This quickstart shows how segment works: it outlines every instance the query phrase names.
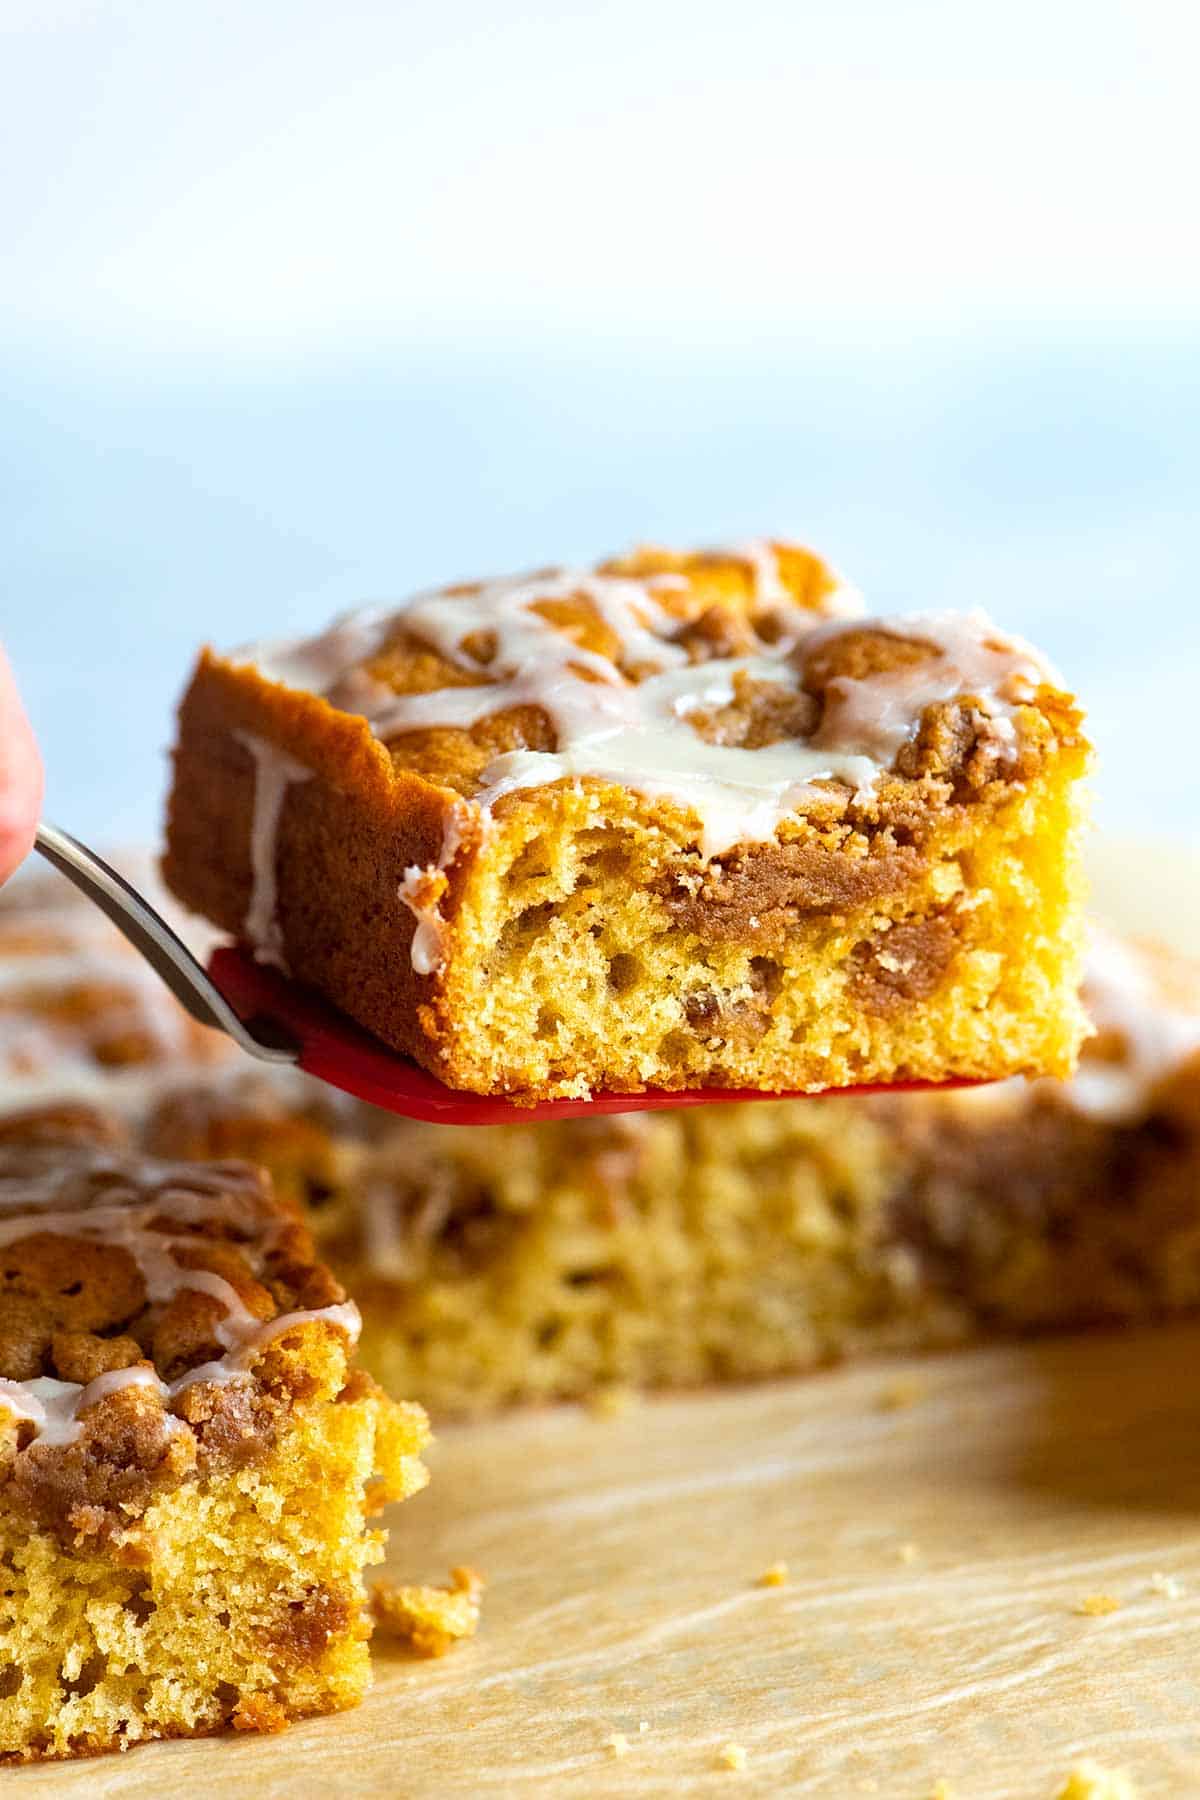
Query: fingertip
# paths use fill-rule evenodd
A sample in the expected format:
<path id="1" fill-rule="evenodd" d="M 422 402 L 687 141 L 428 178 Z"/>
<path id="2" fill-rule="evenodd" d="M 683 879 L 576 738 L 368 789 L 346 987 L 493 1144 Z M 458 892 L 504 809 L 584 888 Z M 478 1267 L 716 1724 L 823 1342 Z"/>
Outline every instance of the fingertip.
<path id="1" fill-rule="evenodd" d="M 41 765 L 39 760 L 25 775 L 20 785 L 0 795 L 0 885 L 9 878 L 31 852 L 41 811 L 43 784 Z"/>
<path id="2" fill-rule="evenodd" d="M 0 883 L 4 882 L 24 860 L 32 848 L 43 801 L 44 771 L 33 731 L 23 707 L 4 652 L 0 648 Z"/>

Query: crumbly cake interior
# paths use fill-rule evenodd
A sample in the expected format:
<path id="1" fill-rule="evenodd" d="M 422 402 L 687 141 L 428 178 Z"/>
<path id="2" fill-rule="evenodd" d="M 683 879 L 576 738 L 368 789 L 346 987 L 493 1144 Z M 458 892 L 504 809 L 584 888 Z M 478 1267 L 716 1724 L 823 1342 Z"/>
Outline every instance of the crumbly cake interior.
<path id="1" fill-rule="evenodd" d="M 1196 1304 L 1200 1276 L 1200 981 L 1186 960 L 1095 932 L 1089 954 L 1088 1007 L 1099 1026 L 1071 1083 L 1015 1081 L 977 1092 L 770 1103 L 481 1129 L 417 1125 L 341 1099 L 302 1078 L 153 1075 L 127 1128 L 156 1156 L 243 1156 L 271 1167 L 278 1188 L 303 1205 L 322 1249 L 364 1313 L 363 1362 L 393 1391 L 418 1396 L 440 1414 L 482 1411 L 512 1402 L 588 1393 L 610 1385 L 690 1384 L 808 1368 L 856 1351 L 944 1343 L 976 1333 L 1154 1316 Z"/>
<path id="2" fill-rule="evenodd" d="M 398 1586 L 383 1577 L 374 1583 L 371 1608 L 378 1628 L 387 1638 L 405 1643 L 415 1655 L 435 1658 L 444 1655 L 457 1643 L 476 1634 L 485 1584 L 478 1572 L 464 1565 L 451 1569 L 449 1586 L 416 1585 Z"/>
<path id="3" fill-rule="evenodd" d="M 1088 760 L 1078 709 L 1037 654 L 975 614 L 867 620 L 817 557 L 790 546 L 762 545 L 742 553 L 643 553 L 589 572 L 559 572 L 418 596 L 399 609 L 354 616 L 313 641 L 202 659 L 182 711 L 164 872 L 179 898 L 325 990 L 344 1009 L 457 1087 L 519 1096 L 701 1085 L 810 1089 L 893 1079 L 1070 1071 L 1083 1027 L 1076 1003 L 1080 902 L 1078 780 Z"/>
<path id="4" fill-rule="evenodd" d="M 363 1528 L 363 1496 L 379 1460 L 377 1402 L 371 1397 L 339 1404 L 326 1392 L 324 1405 L 282 1429 L 268 1453 L 246 1468 L 207 1476 L 165 1494 L 146 1509 L 140 1526 L 153 1547 L 142 1564 L 64 1543 L 50 1531 L 31 1529 L 23 1509 L 0 1504 L 0 1645 L 0 1756 L 20 1760 L 124 1748 L 139 1740 L 235 1730 L 277 1730 L 295 1718 L 352 1706 L 361 1699 L 369 1678 L 361 1570 L 382 1556 L 382 1534 Z"/>
<path id="5" fill-rule="evenodd" d="M 382 1554 L 380 1535 L 365 1526 L 367 1511 L 422 1484 L 423 1413 L 393 1404 L 350 1359 L 358 1315 L 314 1252 L 308 1230 L 248 1164 L 155 1161 L 119 1145 L 121 1122 L 75 1103 L 0 1120 L 0 1635 L 0 1757 L 26 1759 L 124 1747 L 140 1739 L 234 1728 L 275 1730 L 292 1718 L 354 1703 L 368 1682 L 362 1567 Z"/>
<path id="6" fill-rule="evenodd" d="M 554 1093 L 708 1086 L 810 1089 L 883 1081 L 1069 1070 L 1080 1028 L 1063 970 L 1074 965 L 1076 875 L 1058 866 L 1062 843 L 1075 832 L 1071 787 L 1066 784 L 984 802 L 912 837 L 881 819 L 865 824 L 812 813 L 775 851 L 706 865 L 698 856 L 668 852 L 647 833 L 590 815 L 576 795 L 563 803 L 569 817 L 544 817 L 518 851 L 522 872 L 469 926 L 479 961 L 449 983 L 443 1012 L 454 1019 L 456 1082 L 481 1090 Z"/>

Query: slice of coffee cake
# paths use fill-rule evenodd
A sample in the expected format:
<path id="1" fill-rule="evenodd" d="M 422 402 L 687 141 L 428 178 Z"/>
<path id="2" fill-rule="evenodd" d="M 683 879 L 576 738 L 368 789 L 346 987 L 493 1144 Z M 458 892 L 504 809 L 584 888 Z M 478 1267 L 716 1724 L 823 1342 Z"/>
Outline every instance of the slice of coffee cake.
<path id="1" fill-rule="evenodd" d="M 257 1170 L 240 1163 L 183 1164 L 149 1159 L 113 1145 L 111 1126 L 92 1131 L 79 1105 L 9 1121 L 0 1132 L 0 1652 L 0 1757 L 27 1760 L 125 1747 L 144 1738 L 278 1728 L 291 1719 L 355 1704 L 369 1681 L 363 1566 L 381 1555 L 381 1535 L 366 1526 L 367 1513 L 422 1486 L 426 1420 L 418 1406 L 396 1407 L 353 1362 L 358 1312 L 314 1253 L 308 1231 Z"/>
<path id="2" fill-rule="evenodd" d="M 164 873 L 179 899 L 323 991 L 343 1010 L 458 1089 L 530 1097 L 706 1086 L 798 1091 L 901 1080 L 1070 1072 L 1084 1027 L 1078 1006 L 1080 778 L 1089 759 L 1078 707 L 1036 653 L 977 614 L 852 618 L 846 592 L 813 554 L 767 544 L 749 553 L 644 553 L 597 568 L 455 587 L 345 620 L 316 640 L 202 657 L 182 705 Z"/>

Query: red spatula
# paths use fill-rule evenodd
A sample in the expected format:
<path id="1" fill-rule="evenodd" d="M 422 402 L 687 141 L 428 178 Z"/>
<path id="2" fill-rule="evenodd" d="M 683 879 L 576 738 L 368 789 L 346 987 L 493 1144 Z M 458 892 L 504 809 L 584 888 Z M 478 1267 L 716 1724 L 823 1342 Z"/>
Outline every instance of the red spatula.
<path id="1" fill-rule="evenodd" d="M 311 990 L 258 963 L 243 950 L 228 946 L 212 953 L 208 973 L 145 898 L 92 851 L 67 834 L 43 822 L 37 834 L 37 850 L 97 904 L 158 973 L 192 1017 L 229 1034 L 243 1049 L 261 1060 L 292 1065 L 364 1101 L 414 1119 L 447 1124 L 477 1125 L 641 1111 L 733 1101 L 768 1100 L 799 1096 L 739 1089 L 652 1090 L 520 1103 L 503 1097 L 475 1095 L 454 1090 L 353 1023 Z M 890 1092 L 977 1084 L 957 1080 L 949 1083 L 909 1082 L 826 1090 L 830 1093 Z"/>

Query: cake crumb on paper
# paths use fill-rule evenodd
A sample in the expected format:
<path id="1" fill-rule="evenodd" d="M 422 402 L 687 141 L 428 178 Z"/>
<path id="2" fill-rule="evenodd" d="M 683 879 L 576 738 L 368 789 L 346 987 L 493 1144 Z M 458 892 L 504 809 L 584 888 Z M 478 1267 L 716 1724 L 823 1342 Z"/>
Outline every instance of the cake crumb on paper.
<path id="1" fill-rule="evenodd" d="M 605 1746 L 613 1757 L 618 1759 L 628 1755 L 631 1749 L 631 1744 L 627 1735 L 620 1732 L 613 1732 L 605 1741 Z"/>
<path id="2" fill-rule="evenodd" d="M 877 1398 L 877 1407 L 879 1411 L 890 1412 L 906 1410 L 916 1404 L 927 1393 L 927 1383 L 915 1377 L 907 1377 L 894 1380 L 882 1389 Z"/>
<path id="3" fill-rule="evenodd" d="M 464 1565 L 452 1569 L 449 1586 L 399 1586 L 382 1577 L 374 1585 L 371 1602 L 372 1614 L 384 1635 L 408 1643 L 415 1654 L 425 1657 L 442 1657 L 455 1643 L 474 1636 L 479 1622 L 484 1580 L 478 1572 Z"/>
<path id="4" fill-rule="evenodd" d="M 1129 1778 L 1122 1771 L 1109 1770 L 1090 1758 L 1083 1758 L 1073 1766 L 1061 1787 L 1056 1791 L 1055 1800 L 1137 1800 L 1136 1790 Z"/>
<path id="5" fill-rule="evenodd" d="M 615 1419 L 625 1415 L 638 1405 L 641 1397 L 636 1389 L 625 1385 L 613 1384 L 597 1388 L 586 1400 L 587 1410 L 592 1417 L 603 1420 Z"/>
<path id="6" fill-rule="evenodd" d="M 763 1587 L 778 1587 L 787 1584 L 789 1577 L 789 1566 L 786 1561 L 778 1560 L 767 1567 L 758 1575 L 756 1585 Z"/>
<path id="7" fill-rule="evenodd" d="M 286 1730 L 290 1721 L 286 1710 L 270 1696 L 264 1693 L 246 1693 L 241 1696 L 233 1712 L 232 1723 L 235 1731 L 265 1734 L 275 1734 Z"/>
<path id="8" fill-rule="evenodd" d="M 1178 1578 L 1160 1571 L 1156 1571 L 1149 1577 L 1148 1588 L 1156 1596 L 1172 1600 L 1181 1598 L 1184 1591 L 1183 1585 Z"/>
<path id="9" fill-rule="evenodd" d="M 739 1772 L 744 1770 L 747 1765 L 747 1750 L 742 1746 L 732 1742 L 726 1742 L 717 1753 L 717 1762 L 720 1767 L 727 1770 Z"/>
<path id="10" fill-rule="evenodd" d="M 1122 1603 L 1117 1597 L 1106 1593 L 1096 1593 L 1083 1597 L 1072 1609 L 1076 1614 L 1091 1617 L 1098 1617 L 1110 1614 L 1120 1609 Z"/>
<path id="11" fill-rule="evenodd" d="M 930 1793 L 929 1800 L 955 1800 L 955 1794 L 948 1781 L 940 1777 L 935 1783 Z"/>

